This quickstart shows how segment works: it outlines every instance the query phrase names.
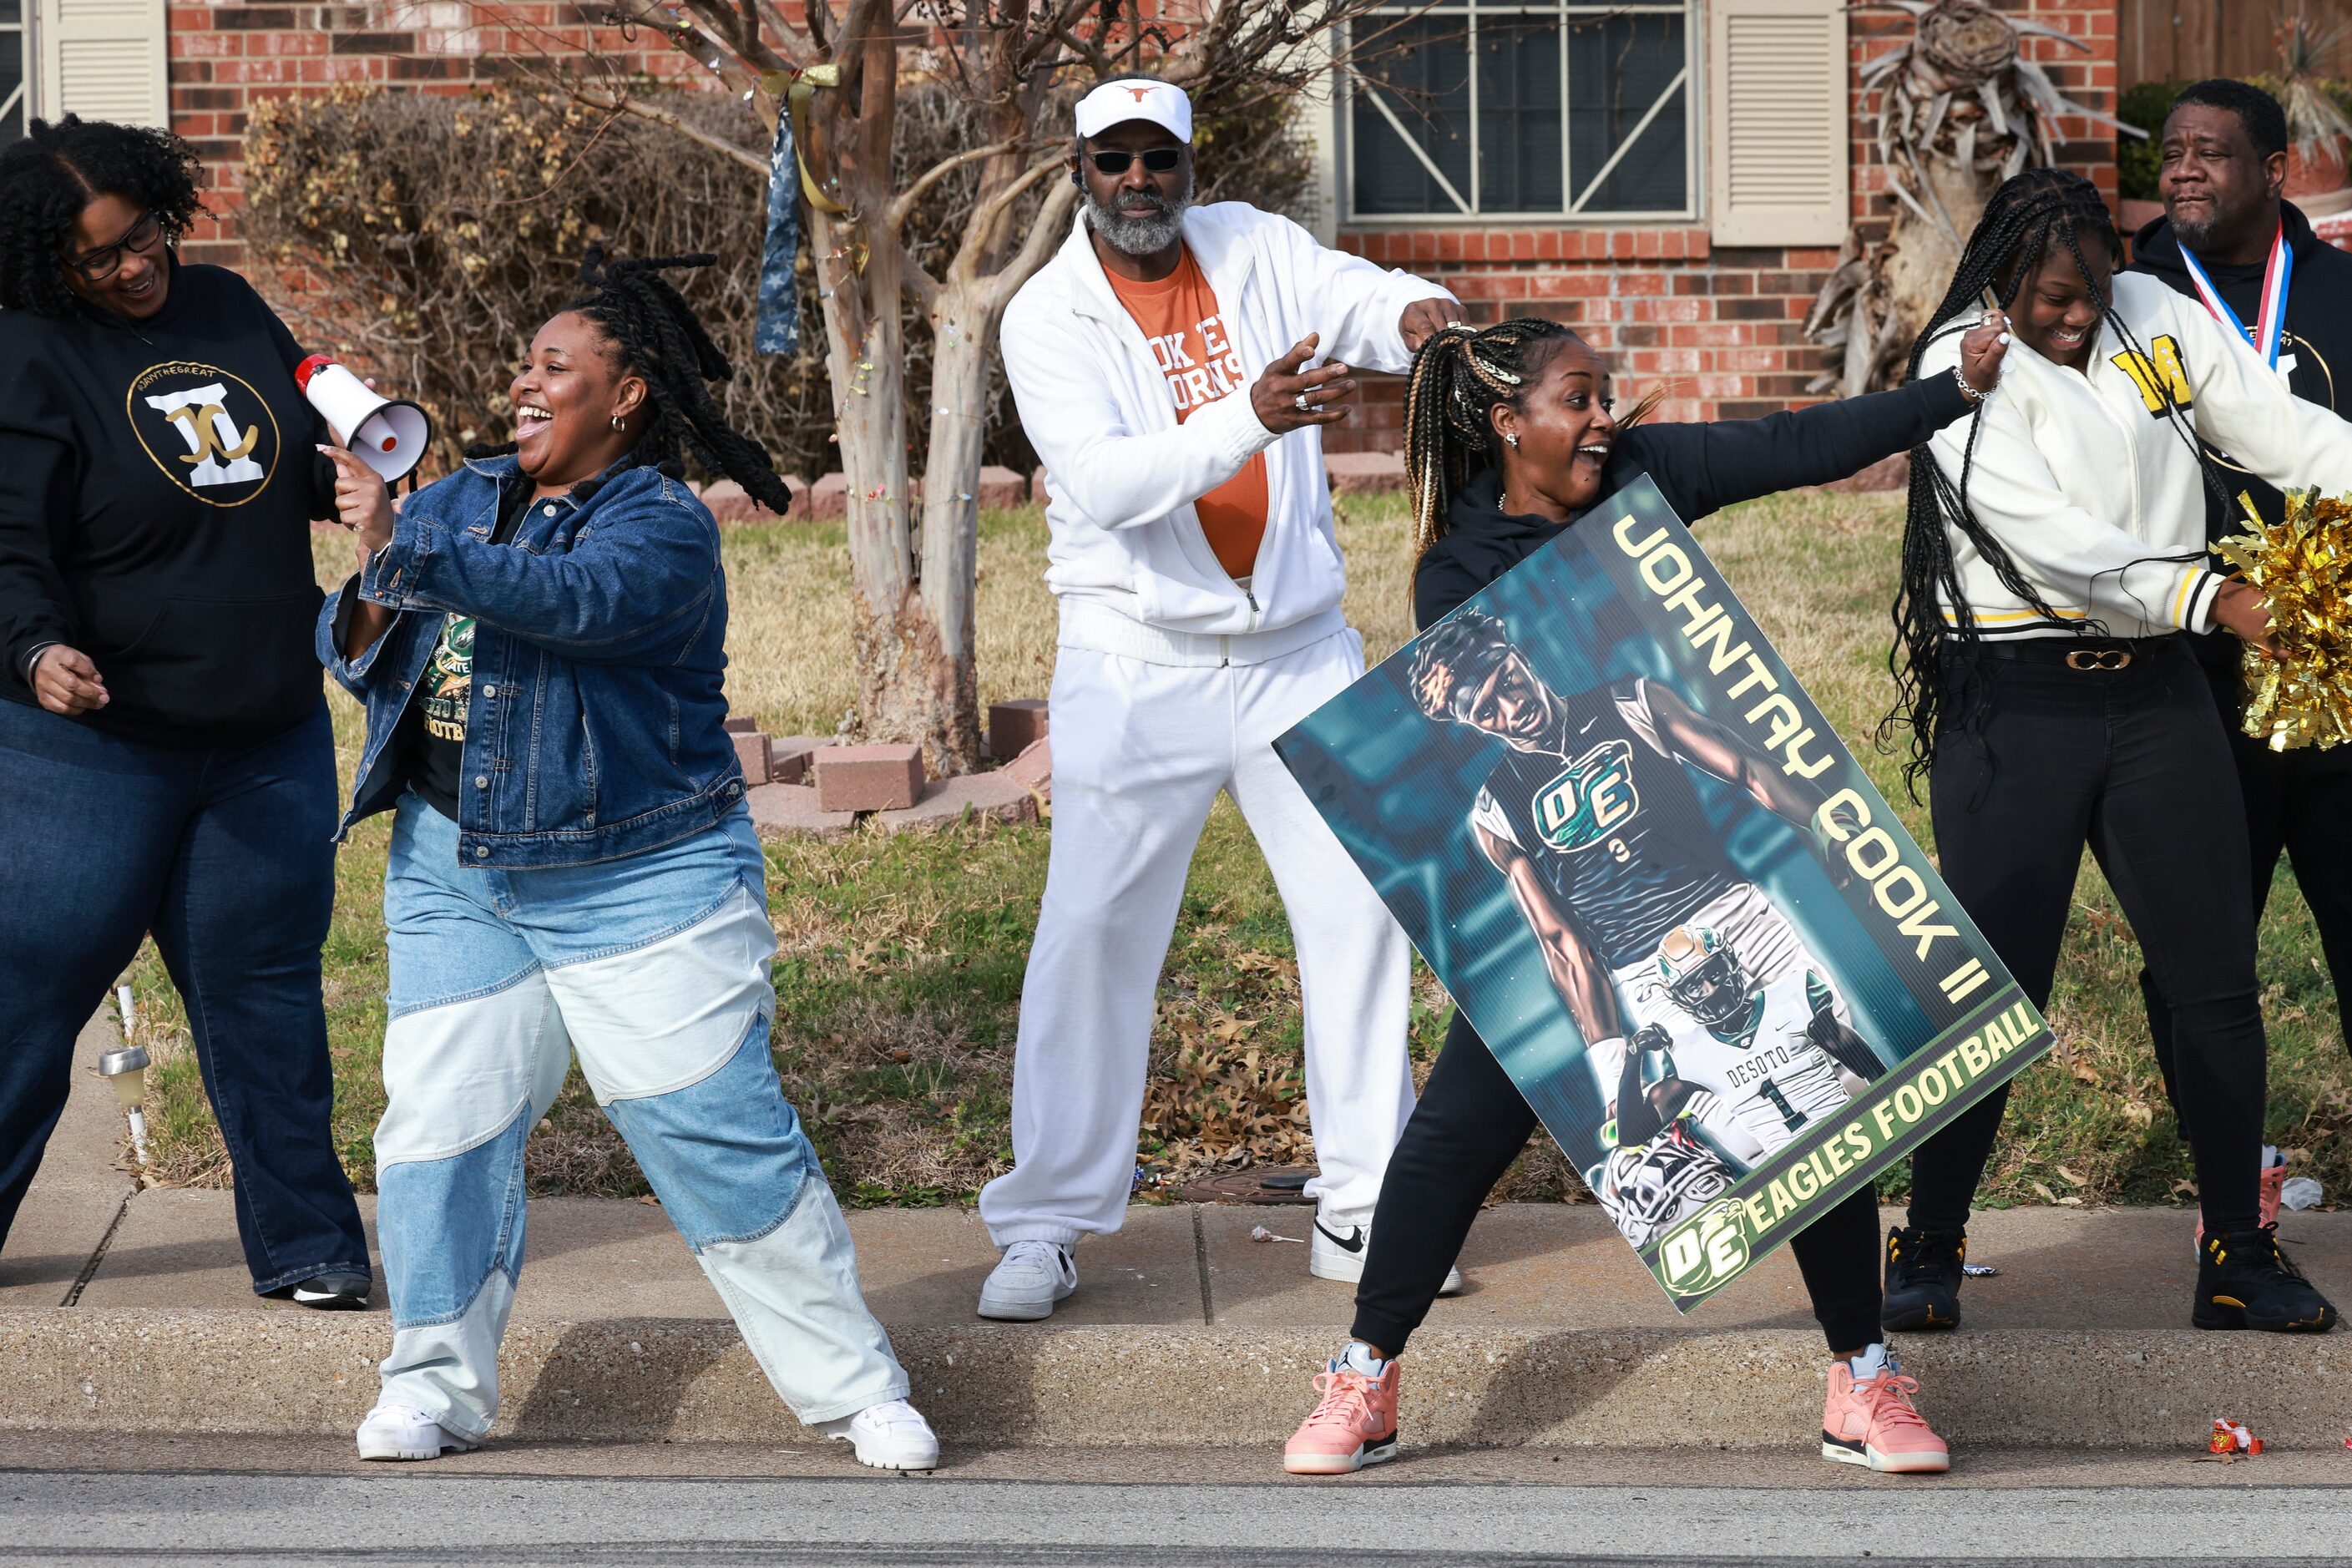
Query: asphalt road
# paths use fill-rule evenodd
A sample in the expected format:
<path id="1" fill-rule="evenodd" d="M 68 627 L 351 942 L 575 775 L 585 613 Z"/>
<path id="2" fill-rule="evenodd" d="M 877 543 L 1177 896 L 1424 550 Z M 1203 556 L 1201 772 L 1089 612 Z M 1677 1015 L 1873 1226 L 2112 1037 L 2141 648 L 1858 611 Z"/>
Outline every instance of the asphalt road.
<path id="1" fill-rule="evenodd" d="M 926 1568 L 1096 1564 L 1159 1568 L 1286 1568 L 1325 1563 L 1782 1565 L 1792 1562 L 2105 1568 L 2185 1562 L 2352 1563 L 2352 1487 L 2210 1482 L 2079 1487 L 1927 1483 L 1749 1487 L 1639 1484 L 1620 1475 L 1606 1485 L 1461 1481 L 1318 1484 L 803 1476 L 705 1479 L 506 1473 L 237 1474 L 32 1468 L 0 1472 L 0 1563 L 383 1563 L 485 1565 L 632 1563 L 915 1564 Z"/>

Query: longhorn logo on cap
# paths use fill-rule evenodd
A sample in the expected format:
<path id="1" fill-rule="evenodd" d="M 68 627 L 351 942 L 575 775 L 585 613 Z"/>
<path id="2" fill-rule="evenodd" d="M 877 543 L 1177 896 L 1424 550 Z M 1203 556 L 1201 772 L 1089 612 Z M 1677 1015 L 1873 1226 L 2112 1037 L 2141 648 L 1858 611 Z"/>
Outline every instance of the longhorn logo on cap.
<path id="1" fill-rule="evenodd" d="M 1153 86 L 1129 87 L 1125 89 L 1129 91 L 1138 103 L 1143 102 L 1149 93 L 1155 89 Z"/>

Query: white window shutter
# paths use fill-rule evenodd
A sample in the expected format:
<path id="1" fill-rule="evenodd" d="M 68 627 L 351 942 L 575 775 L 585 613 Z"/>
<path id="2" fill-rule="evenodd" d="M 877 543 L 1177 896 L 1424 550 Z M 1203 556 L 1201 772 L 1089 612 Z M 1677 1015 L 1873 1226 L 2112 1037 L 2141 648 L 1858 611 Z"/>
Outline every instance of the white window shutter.
<path id="1" fill-rule="evenodd" d="M 1843 240 L 1848 226 L 1851 153 L 1846 20 L 1842 0 L 1706 0 L 1708 14 L 1710 225 L 1714 243 L 1728 246 L 1834 246 Z"/>
<path id="2" fill-rule="evenodd" d="M 165 0 L 46 0 L 42 21 L 40 113 L 50 120 L 70 112 L 86 118 L 164 128 L 169 123 Z"/>

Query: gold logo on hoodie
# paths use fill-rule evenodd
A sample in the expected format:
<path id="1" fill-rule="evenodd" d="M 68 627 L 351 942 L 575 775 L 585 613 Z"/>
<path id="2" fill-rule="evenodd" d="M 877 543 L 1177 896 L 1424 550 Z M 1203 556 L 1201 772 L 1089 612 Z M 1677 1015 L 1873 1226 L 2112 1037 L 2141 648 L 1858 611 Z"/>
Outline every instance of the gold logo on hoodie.
<path id="1" fill-rule="evenodd" d="M 2133 380 L 2149 414 L 2162 417 L 2168 406 L 2185 412 L 2192 406 L 2193 395 L 2176 340 L 2169 333 L 2154 337 L 2146 355 L 2132 350 L 2113 355 L 2111 362 Z"/>
<path id="2" fill-rule="evenodd" d="M 215 366 L 192 362 L 170 362 L 149 367 L 135 377 L 126 395 L 125 411 L 137 439 L 158 468 L 193 498 L 215 507 L 234 508 L 252 499 L 269 482 L 280 451 L 279 433 L 267 403 L 249 383 Z"/>

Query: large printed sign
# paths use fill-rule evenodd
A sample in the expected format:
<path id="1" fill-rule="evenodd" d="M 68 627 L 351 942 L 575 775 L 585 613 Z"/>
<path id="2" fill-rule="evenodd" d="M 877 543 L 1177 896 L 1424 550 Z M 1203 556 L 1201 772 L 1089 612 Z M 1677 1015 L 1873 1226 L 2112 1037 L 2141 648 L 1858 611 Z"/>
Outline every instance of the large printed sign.
<path id="1" fill-rule="evenodd" d="M 1276 750 L 1669 1296 L 1686 1312 L 2049 1047 L 2048 1030 L 1908 834 L 1655 488 L 1646 478 L 1617 495 L 1284 736 Z"/>

